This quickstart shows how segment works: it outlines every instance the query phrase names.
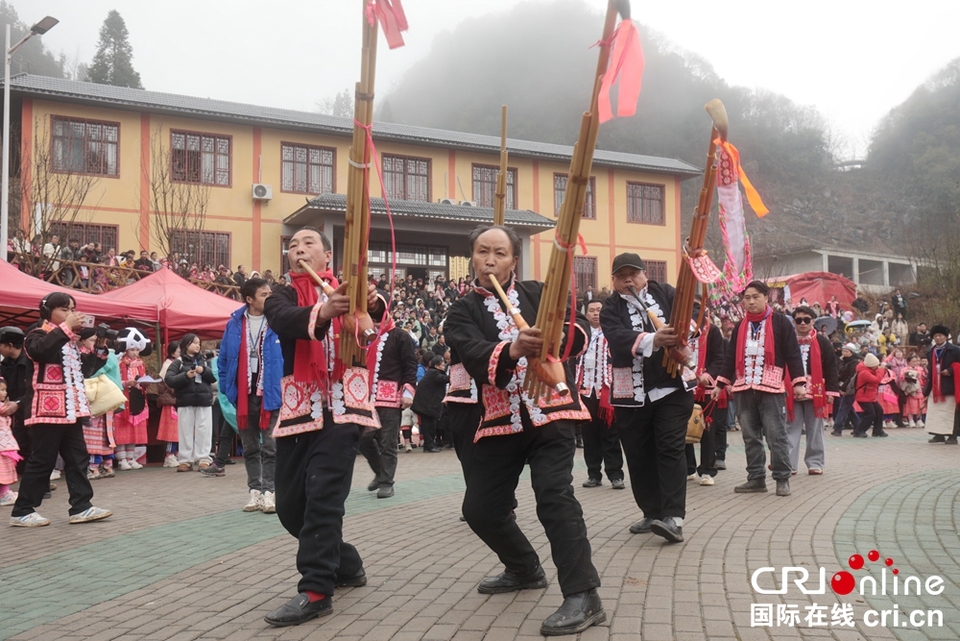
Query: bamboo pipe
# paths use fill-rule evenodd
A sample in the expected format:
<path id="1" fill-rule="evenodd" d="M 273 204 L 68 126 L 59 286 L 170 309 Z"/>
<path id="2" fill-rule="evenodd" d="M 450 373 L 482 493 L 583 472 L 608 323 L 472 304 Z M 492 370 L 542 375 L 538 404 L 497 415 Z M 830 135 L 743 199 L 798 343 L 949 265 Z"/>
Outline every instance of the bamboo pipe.
<path id="1" fill-rule="evenodd" d="M 536 377 L 538 381 L 546 384 L 553 388 L 556 393 L 561 396 L 568 396 L 570 392 L 566 382 L 565 370 L 559 361 L 552 361 L 546 364 L 534 357 L 527 357 L 527 373 L 536 372 Z M 510 301 L 497 279 L 492 273 L 488 275 L 498 295 L 510 314 L 519 331 L 530 327 L 519 311 Z"/>
<path id="2" fill-rule="evenodd" d="M 322 289 L 329 298 L 336 290 L 330 284 L 325 281 L 301 258 L 298 263 Z M 352 336 L 356 334 L 357 323 L 353 315 L 347 314 L 343 316 L 343 322 L 344 332 Z M 361 324 L 361 333 L 366 340 L 372 340 L 376 333 L 371 323 L 371 327 L 365 327 Z"/>
<path id="3" fill-rule="evenodd" d="M 508 154 L 506 146 L 507 126 L 507 106 L 502 104 L 501 121 L 501 144 L 499 172 L 497 178 L 494 206 L 494 225 L 503 226 L 505 223 L 505 202 L 506 194 L 508 163 Z"/>

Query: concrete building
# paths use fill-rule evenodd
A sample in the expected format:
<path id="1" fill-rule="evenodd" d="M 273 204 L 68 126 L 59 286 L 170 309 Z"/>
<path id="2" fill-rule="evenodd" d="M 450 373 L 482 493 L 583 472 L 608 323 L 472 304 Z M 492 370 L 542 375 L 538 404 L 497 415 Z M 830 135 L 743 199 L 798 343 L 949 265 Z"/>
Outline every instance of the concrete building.
<path id="1" fill-rule="evenodd" d="M 907 286 L 916 282 L 917 261 L 904 256 L 871 253 L 829 248 L 821 246 L 809 246 L 782 252 L 754 257 L 754 273 L 759 278 L 774 278 L 811 271 L 826 272 L 841 275 L 853 281 L 860 288 L 867 292 L 884 293 L 895 287 Z"/>
<path id="2" fill-rule="evenodd" d="M 34 214 L 49 205 L 36 191 L 37 175 L 92 177 L 92 187 L 65 234 L 123 250 L 177 251 L 190 261 L 258 270 L 281 268 L 286 241 L 301 226 L 312 223 L 329 233 L 335 245 L 334 264 L 341 246 L 352 119 L 23 74 L 11 80 L 14 158 L 12 179 L 21 186 L 20 226 L 32 237 Z M 419 276 L 457 276 L 467 252 L 465 236 L 479 222 L 491 220 L 500 138 L 377 122 L 373 129 L 396 232 L 398 273 Z M 633 250 L 647 259 L 650 275 L 659 280 L 675 280 L 680 258 L 680 182 L 702 172 L 679 160 L 597 150 L 581 229 L 589 254 L 574 261 L 578 288 L 607 286 L 613 255 Z M 556 215 L 563 196 L 572 147 L 510 139 L 506 222 L 518 229 L 527 248 L 522 275 L 540 279 L 546 277 Z M 202 232 L 164 234 L 158 227 L 157 188 L 170 192 L 183 185 L 201 187 L 206 194 Z M 373 206 L 370 258 L 373 273 L 390 265 L 390 226 L 382 206 L 383 191 L 375 177 L 369 185 Z M 40 172 L 30 172 L 37 157 L 50 157 Z M 570 122 L 570 139 L 574 140 L 579 122 Z"/>

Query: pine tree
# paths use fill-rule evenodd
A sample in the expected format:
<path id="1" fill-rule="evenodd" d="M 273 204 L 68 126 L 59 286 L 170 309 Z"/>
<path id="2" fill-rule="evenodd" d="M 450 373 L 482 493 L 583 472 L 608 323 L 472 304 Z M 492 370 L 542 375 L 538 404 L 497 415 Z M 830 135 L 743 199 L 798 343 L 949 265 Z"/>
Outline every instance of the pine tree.
<path id="1" fill-rule="evenodd" d="M 134 70 L 132 63 L 132 48 L 128 39 L 128 32 L 123 19 L 116 10 L 111 10 L 101 27 L 97 51 L 89 70 L 89 78 L 90 82 L 143 89 L 139 73 Z"/>

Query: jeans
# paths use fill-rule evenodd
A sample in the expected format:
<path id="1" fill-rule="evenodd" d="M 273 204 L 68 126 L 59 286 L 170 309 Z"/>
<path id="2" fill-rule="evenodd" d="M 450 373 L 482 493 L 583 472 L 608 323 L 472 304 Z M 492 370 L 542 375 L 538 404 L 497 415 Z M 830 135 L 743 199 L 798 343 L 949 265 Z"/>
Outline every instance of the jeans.
<path id="1" fill-rule="evenodd" d="M 855 397 L 852 395 L 840 397 L 840 399 L 834 423 L 834 431 L 840 432 L 850 424 L 855 431 L 858 429 L 860 423 L 858 415 L 853 410 Z"/>
<path id="2" fill-rule="evenodd" d="M 360 452 L 367 460 L 381 487 L 394 485 L 394 481 L 397 465 L 397 459 L 401 413 L 401 408 L 376 407 L 376 411 L 380 419 L 381 429 L 367 429 L 361 437 L 359 448 Z"/>
<path id="3" fill-rule="evenodd" d="M 270 412 L 269 427 L 265 430 L 259 427 L 262 398 L 255 394 L 248 396 L 248 424 L 239 431 L 243 450 L 244 463 L 247 475 L 247 482 L 249 490 L 257 490 L 261 492 L 275 492 L 275 478 L 276 442 L 272 435 L 280 414 L 278 410 Z"/>
<path id="4" fill-rule="evenodd" d="M 766 479 L 766 453 L 764 447 L 764 437 L 770 449 L 772 476 L 775 480 L 788 480 L 791 475 L 789 460 L 789 447 L 786 430 L 785 415 L 785 394 L 764 392 L 752 389 L 734 393 L 737 415 L 741 427 L 747 461 L 748 480 Z"/>
<path id="5" fill-rule="evenodd" d="M 812 400 L 795 402 L 794 409 L 794 419 L 788 423 L 787 428 L 790 466 L 792 471 L 797 471 L 799 463 L 799 456 L 801 433 L 805 429 L 806 444 L 804 462 L 808 469 L 823 469 L 825 460 L 823 430 L 824 432 L 824 419 L 816 416 Z"/>

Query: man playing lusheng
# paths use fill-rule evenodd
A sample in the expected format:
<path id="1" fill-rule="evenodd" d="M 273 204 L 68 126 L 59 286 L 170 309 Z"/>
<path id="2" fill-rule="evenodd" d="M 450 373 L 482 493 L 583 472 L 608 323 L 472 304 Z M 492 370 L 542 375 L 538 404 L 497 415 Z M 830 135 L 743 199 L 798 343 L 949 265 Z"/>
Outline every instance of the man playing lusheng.
<path id="1" fill-rule="evenodd" d="M 529 462 L 532 484 L 537 502 L 537 513 L 549 540 L 565 603 L 541 625 L 541 635 L 575 634 L 606 619 L 596 588 L 601 584 L 592 560 L 581 509 L 571 485 L 575 443 L 575 421 L 590 418 L 580 403 L 571 371 L 565 372 L 570 393 L 566 398 L 551 390 L 549 396 L 534 403 L 521 389 L 529 357 L 539 354 L 543 343 L 540 328 L 518 329 L 512 315 L 518 312 L 530 325 L 535 321 L 543 285 L 535 281 L 517 282 L 514 275 L 520 252 L 520 240 L 513 230 L 501 226 L 478 227 L 470 236 L 473 268 L 477 275 L 474 289 L 452 305 L 443 331 L 471 377 L 479 384 L 482 418 L 471 453 L 471 462 L 462 513 L 475 533 L 500 557 L 506 571 L 480 582 L 478 592 L 491 594 L 546 587 L 547 580 L 538 555 L 518 526 L 512 513 L 515 489 L 524 466 Z M 585 322 L 579 319 L 579 329 L 574 328 L 571 353 L 576 356 L 584 347 L 586 332 Z M 513 309 L 505 311 L 492 287 L 491 275 L 503 285 Z"/>
<path id="2" fill-rule="evenodd" d="M 350 302 L 345 284 L 338 286 L 329 266 L 333 248 L 324 234 L 307 226 L 296 233 L 289 242 L 290 286 L 278 289 L 266 300 L 264 310 L 269 326 L 279 335 L 283 357 L 282 401 L 278 426 L 273 433 L 277 443 L 276 468 L 276 511 L 285 529 L 300 540 L 296 563 L 301 576 L 297 596 L 264 617 L 273 626 L 289 626 L 332 613 L 332 597 L 335 587 L 366 585 L 366 575 L 357 548 L 342 540 L 343 505 L 349 493 L 360 436 L 365 426 L 378 427 L 376 413 L 369 401 L 369 371 L 362 369 L 335 370 L 341 329 L 340 317 L 349 311 Z M 301 260 L 337 289 L 328 296 L 322 292 L 300 264 Z M 385 308 L 372 283 L 368 289 L 369 310 L 376 319 L 382 316 Z"/>

